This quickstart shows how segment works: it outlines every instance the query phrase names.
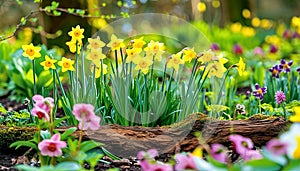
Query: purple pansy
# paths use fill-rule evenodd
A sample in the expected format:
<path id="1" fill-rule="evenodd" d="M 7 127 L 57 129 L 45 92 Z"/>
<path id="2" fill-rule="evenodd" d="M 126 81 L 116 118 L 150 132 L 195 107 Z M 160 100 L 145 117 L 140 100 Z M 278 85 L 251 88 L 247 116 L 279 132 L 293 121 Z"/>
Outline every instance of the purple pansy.
<path id="1" fill-rule="evenodd" d="M 270 47 L 270 51 L 269 52 L 273 54 L 275 54 L 278 50 L 278 48 L 273 44 L 271 44 Z"/>
<path id="2" fill-rule="evenodd" d="M 255 90 L 253 91 L 253 95 L 261 100 L 263 100 L 263 97 L 266 92 L 267 92 L 267 88 L 265 87 L 260 87 L 256 82 L 255 86 Z"/>
<path id="3" fill-rule="evenodd" d="M 279 78 L 279 76 L 282 70 L 279 65 L 275 65 L 271 68 L 269 68 L 269 70 L 272 74 L 272 78 L 273 77 Z"/>
<path id="4" fill-rule="evenodd" d="M 283 58 L 281 61 L 281 64 L 278 66 L 286 72 L 286 73 L 289 72 L 290 72 L 290 67 L 293 63 L 293 61 L 292 60 L 288 62 L 286 62 Z"/>
<path id="5" fill-rule="evenodd" d="M 300 68 L 298 68 L 297 71 L 300 75 Z"/>
<path id="6" fill-rule="evenodd" d="M 236 112 L 239 114 L 246 114 L 245 107 L 243 104 L 237 104 L 236 107 Z"/>

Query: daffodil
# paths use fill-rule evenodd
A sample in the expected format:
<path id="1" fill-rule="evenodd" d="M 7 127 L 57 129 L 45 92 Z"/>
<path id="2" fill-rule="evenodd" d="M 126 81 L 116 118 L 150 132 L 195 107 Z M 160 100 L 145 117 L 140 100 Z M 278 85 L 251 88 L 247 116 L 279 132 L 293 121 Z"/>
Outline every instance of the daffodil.
<path id="1" fill-rule="evenodd" d="M 97 61 L 99 62 L 93 63 L 96 65 L 92 65 L 91 69 L 93 73 L 94 71 L 94 66 L 95 68 L 95 78 L 99 78 L 101 75 L 101 71 L 103 75 L 107 74 L 107 65 L 103 63 L 101 65 L 101 62 Z M 102 70 L 103 67 L 103 72 Z"/>
<path id="2" fill-rule="evenodd" d="M 194 48 L 190 49 L 184 49 L 183 51 L 184 55 L 183 56 L 183 60 L 186 62 L 190 62 L 195 58 L 196 58 L 197 55 L 195 51 L 194 52 Z"/>
<path id="3" fill-rule="evenodd" d="M 210 48 L 208 51 L 204 51 L 202 56 L 199 58 L 198 57 L 198 62 L 204 63 L 211 62 L 215 56 L 215 54 Z"/>
<path id="4" fill-rule="evenodd" d="M 107 45 L 107 47 L 111 48 L 112 51 L 119 50 L 124 47 L 125 47 L 125 44 L 123 43 L 123 39 L 119 39 L 115 36 L 117 35 L 112 34 L 111 36 L 111 40 Z"/>
<path id="5" fill-rule="evenodd" d="M 136 49 L 142 49 L 143 47 L 146 43 L 143 39 L 145 37 L 139 37 L 141 38 L 135 39 L 133 41 L 133 48 Z"/>
<path id="6" fill-rule="evenodd" d="M 165 48 L 163 43 L 159 43 L 161 42 L 151 40 L 147 45 L 148 46 L 144 48 L 144 50 L 146 53 L 146 57 L 152 60 L 152 58 L 157 61 L 161 61 L 162 54 L 164 53 L 164 48 Z"/>
<path id="7" fill-rule="evenodd" d="M 136 65 L 135 70 L 141 70 L 143 74 L 147 74 L 149 70 L 149 68 L 153 63 L 152 61 L 147 58 L 143 57 L 139 57 L 139 58 L 134 61 L 134 62 Z"/>
<path id="8" fill-rule="evenodd" d="M 246 65 L 242 58 L 240 56 L 240 59 L 238 63 L 236 64 L 235 64 L 237 68 L 239 75 L 242 76 L 245 70 L 245 67 Z"/>
<path id="9" fill-rule="evenodd" d="M 300 106 L 296 106 L 295 108 L 294 106 L 295 115 L 291 116 L 290 115 L 290 119 L 289 117 L 290 121 L 295 122 L 300 122 Z"/>
<path id="10" fill-rule="evenodd" d="M 224 73 L 227 69 L 224 66 L 220 61 L 214 61 L 210 63 L 207 66 L 206 73 L 205 73 L 206 75 L 207 73 L 209 78 L 213 76 L 215 76 L 219 78 L 223 78 L 222 77 Z"/>
<path id="11" fill-rule="evenodd" d="M 131 49 L 126 49 L 127 58 L 126 59 L 126 63 L 135 62 L 133 61 L 140 57 L 140 52 L 143 51 L 139 48 L 135 48 Z"/>
<path id="12" fill-rule="evenodd" d="M 102 41 L 101 41 L 99 36 L 97 36 L 97 37 L 93 39 L 94 38 L 88 38 L 88 40 L 89 44 L 88 44 L 87 48 L 91 50 L 98 50 L 100 48 L 104 47 L 105 45 L 106 44 Z"/>
<path id="13" fill-rule="evenodd" d="M 62 56 L 62 60 L 58 62 L 58 65 L 62 67 L 62 72 L 70 71 L 74 71 L 75 70 L 73 66 L 74 62 L 73 60 L 63 57 Z"/>
<path id="14" fill-rule="evenodd" d="M 184 64 L 184 60 L 182 59 L 181 58 L 182 53 L 178 53 L 174 55 L 172 55 L 172 56 L 167 62 L 167 68 L 174 68 L 176 72 L 177 70 L 178 72 L 179 66 L 180 64 Z"/>
<path id="15" fill-rule="evenodd" d="M 31 60 L 35 60 L 33 59 L 37 58 L 41 57 L 40 51 L 41 49 L 41 47 L 37 47 L 33 46 L 32 42 L 31 44 L 27 45 L 22 45 L 22 48 L 24 52 L 21 54 L 25 57 L 27 57 Z"/>
<path id="16" fill-rule="evenodd" d="M 90 60 L 94 62 L 95 61 L 100 61 L 101 59 L 105 59 L 106 57 L 107 56 L 102 53 L 102 50 L 90 50 L 92 51 L 88 53 L 86 59 Z"/>
<path id="17" fill-rule="evenodd" d="M 75 41 L 81 42 L 84 37 L 83 33 L 84 31 L 84 29 L 81 29 L 79 25 L 78 24 L 75 28 L 73 27 L 72 26 L 72 31 L 68 32 L 68 35 L 72 37 L 72 41 L 73 41 L 77 42 Z"/>
<path id="18" fill-rule="evenodd" d="M 51 59 L 49 56 L 45 55 L 45 61 L 41 62 L 40 65 L 42 65 L 44 68 L 44 70 L 49 70 L 49 68 L 53 69 L 57 69 L 56 68 L 54 64 L 57 60 Z"/>
<path id="19" fill-rule="evenodd" d="M 80 54 L 81 49 L 82 45 L 82 41 L 77 41 L 79 42 L 74 41 L 70 40 L 72 41 L 66 42 L 66 45 L 68 45 L 70 52 L 75 53 L 76 53 L 76 49 L 77 49 L 77 53 Z"/>

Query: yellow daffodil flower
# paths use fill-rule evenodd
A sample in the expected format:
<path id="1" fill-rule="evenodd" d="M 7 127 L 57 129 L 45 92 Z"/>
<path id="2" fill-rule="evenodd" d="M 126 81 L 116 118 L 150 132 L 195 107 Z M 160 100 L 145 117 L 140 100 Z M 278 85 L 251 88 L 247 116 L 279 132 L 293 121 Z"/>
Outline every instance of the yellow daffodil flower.
<path id="1" fill-rule="evenodd" d="M 73 66 L 73 65 L 75 61 L 72 60 L 64 57 L 62 57 L 62 60 L 58 62 L 58 65 L 62 67 L 62 72 L 70 71 L 74 71 L 75 70 Z"/>
<path id="2" fill-rule="evenodd" d="M 196 58 L 197 55 L 195 51 L 194 52 L 194 48 L 190 49 L 184 49 L 183 51 L 184 55 L 183 56 L 183 60 L 186 62 L 190 62 L 195 58 Z"/>
<path id="3" fill-rule="evenodd" d="M 77 44 L 77 53 L 80 54 L 82 45 L 82 41 L 79 41 L 76 43 L 76 41 L 72 41 L 72 40 L 68 42 L 66 42 L 66 45 L 70 46 L 69 47 L 70 52 L 72 53 L 76 53 L 76 44 Z"/>
<path id="4" fill-rule="evenodd" d="M 215 58 L 215 54 L 210 48 L 208 51 L 204 51 L 203 53 L 203 57 L 202 55 L 199 59 L 198 57 L 198 62 L 205 63 L 210 62 L 214 59 L 212 58 Z"/>
<path id="5" fill-rule="evenodd" d="M 77 42 L 75 41 L 81 42 L 84 37 L 83 33 L 84 31 L 84 29 L 81 29 L 79 25 L 78 24 L 75 28 L 73 27 L 72 26 L 72 31 L 68 32 L 68 35 L 72 37 L 72 41 L 73 41 Z"/>
<path id="6" fill-rule="evenodd" d="M 56 63 L 57 60 L 51 59 L 49 56 L 45 55 L 45 61 L 41 62 L 40 65 L 42 65 L 44 68 L 44 70 L 49 70 L 49 68 L 54 69 L 56 69 L 55 65 L 53 64 Z"/>
<path id="7" fill-rule="evenodd" d="M 255 27 L 259 27 L 261 22 L 259 18 L 258 17 L 254 17 L 251 21 L 252 26 Z"/>
<path id="8" fill-rule="evenodd" d="M 143 74 L 147 74 L 149 70 L 149 68 L 153 63 L 152 61 L 147 58 L 143 57 L 139 57 L 139 58 L 134 61 L 134 62 L 136 65 L 135 70 L 141 70 Z"/>
<path id="9" fill-rule="evenodd" d="M 251 37 L 255 35 L 255 30 L 251 27 L 242 27 L 241 32 L 243 35 L 247 37 Z"/>
<path id="10" fill-rule="evenodd" d="M 249 9 L 243 9 L 242 12 L 242 16 L 247 19 L 249 19 L 251 17 L 251 13 Z"/>
<path id="11" fill-rule="evenodd" d="M 289 118 L 291 122 L 300 122 L 300 106 L 297 106 L 293 108 L 295 112 L 295 114 L 296 115 L 290 116 L 290 118 Z"/>
<path id="12" fill-rule="evenodd" d="M 184 60 L 182 59 L 181 58 L 182 53 L 180 52 L 174 55 L 172 55 L 172 56 L 169 60 L 168 58 L 167 64 L 167 68 L 174 68 L 175 71 L 178 71 L 179 67 L 180 64 L 184 64 Z"/>
<path id="13" fill-rule="evenodd" d="M 240 76 L 242 76 L 245 70 L 245 67 L 246 65 L 242 58 L 240 56 L 240 59 L 238 63 L 234 65 L 238 66 L 237 67 L 238 72 Z"/>
<path id="14" fill-rule="evenodd" d="M 136 49 L 142 49 L 143 47 L 146 43 L 143 39 L 145 37 L 139 37 L 141 38 L 135 39 L 133 41 L 133 48 Z"/>
<path id="15" fill-rule="evenodd" d="M 97 63 L 93 63 L 96 65 L 92 65 L 91 70 L 93 73 L 94 71 L 94 66 L 95 68 L 95 78 L 99 78 L 101 76 L 101 71 L 102 73 L 103 75 L 107 74 L 107 65 L 103 63 L 101 66 L 101 62 L 99 61 L 95 62 Z M 102 70 L 102 66 L 103 68 L 103 71 L 100 70 Z"/>
<path id="16" fill-rule="evenodd" d="M 86 59 L 90 60 L 94 62 L 95 61 L 100 61 L 101 59 L 105 59 L 106 57 L 107 56 L 102 53 L 102 50 L 98 49 L 100 50 L 93 50 L 87 54 Z"/>
<path id="17" fill-rule="evenodd" d="M 150 59 L 151 61 L 154 58 L 155 61 L 161 61 L 162 55 L 164 52 L 164 48 L 165 48 L 163 43 L 159 43 L 161 42 L 151 40 L 148 44 L 147 47 L 146 46 L 144 50 L 146 53 L 146 57 Z"/>
<path id="18" fill-rule="evenodd" d="M 295 150 L 293 154 L 294 159 L 300 159 L 300 136 L 296 137 L 296 139 L 297 145 Z"/>
<path id="19" fill-rule="evenodd" d="M 213 61 L 213 62 L 208 64 L 207 67 L 205 75 L 206 75 L 207 73 L 209 78 L 213 76 L 215 76 L 219 78 L 223 78 L 222 77 L 224 73 L 227 69 L 224 66 L 220 61 Z"/>
<path id="20" fill-rule="evenodd" d="M 41 47 L 37 47 L 33 46 L 32 42 L 31 44 L 27 45 L 22 45 L 22 48 L 24 52 L 21 54 L 25 57 L 27 57 L 31 60 L 35 60 L 33 59 L 37 58 L 41 57 L 40 51 L 41 49 Z"/>
<path id="21" fill-rule="evenodd" d="M 198 148 L 195 148 L 193 152 L 192 151 L 191 155 L 196 157 L 203 158 L 203 149 L 200 147 L 196 147 Z"/>
<path id="22" fill-rule="evenodd" d="M 126 59 L 126 63 L 135 62 L 133 61 L 140 57 L 140 52 L 143 50 L 139 48 L 134 48 L 132 49 L 126 49 L 127 58 Z"/>
<path id="23" fill-rule="evenodd" d="M 240 32 L 242 27 L 241 23 L 237 22 L 232 24 L 231 24 L 230 28 L 232 32 L 237 33 L 239 33 Z"/>
<path id="24" fill-rule="evenodd" d="M 111 36 L 111 40 L 107 45 L 107 47 L 111 48 L 112 51 L 118 50 L 119 51 L 120 49 L 125 47 L 125 44 L 123 43 L 123 39 L 119 39 L 115 36 L 117 35 L 112 34 Z"/>
<path id="25" fill-rule="evenodd" d="M 299 17 L 293 16 L 295 17 L 292 17 L 291 21 L 291 25 L 294 27 L 300 27 L 300 17 Z"/>
<path id="26" fill-rule="evenodd" d="M 101 41 L 99 36 L 96 37 L 98 38 L 88 38 L 89 45 L 88 43 L 87 49 L 94 50 L 99 50 L 97 49 L 101 48 L 105 46 L 105 43 L 102 41 Z"/>

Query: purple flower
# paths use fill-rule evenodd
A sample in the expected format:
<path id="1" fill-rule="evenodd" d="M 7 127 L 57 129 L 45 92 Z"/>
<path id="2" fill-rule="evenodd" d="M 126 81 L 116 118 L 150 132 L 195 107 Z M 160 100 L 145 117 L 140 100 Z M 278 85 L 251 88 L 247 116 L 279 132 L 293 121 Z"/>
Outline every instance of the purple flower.
<path id="1" fill-rule="evenodd" d="M 279 76 L 282 70 L 279 65 L 275 65 L 271 68 L 269 68 L 269 70 L 272 74 L 272 78 L 273 77 L 279 78 Z"/>
<path id="2" fill-rule="evenodd" d="M 276 102 L 278 105 L 286 101 L 286 97 L 284 93 L 283 91 L 282 93 L 281 89 L 279 92 L 278 90 L 275 94 L 275 98 Z"/>
<path id="3" fill-rule="evenodd" d="M 267 90 L 267 88 L 265 87 L 260 87 L 256 82 L 255 86 L 255 90 L 253 91 L 253 95 L 261 100 L 263 100 L 263 97 Z"/>
<path id="4" fill-rule="evenodd" d="M 288 62 L 286 62 L 283 58 L 281 61 L 281 64 L 278 66 L 286 72 L 286 73 L 289 72 L 290 72 L 290 67 L 293 63 L 293 61 L 292 60 Z"/>
<path id="5" fill-rule="evenodd" d="M 258 55 L 262 57 L 265 55 L 263 49 L 259 47 L 256 47 L 253 51 L 254 55 Z"/>
<path id="6" fill-rule="evenodd" d="M 243 54 L 243 50 L 241 46 L 239 44 L 235 44 L 233 48 L 233 53 L 237 55 L 242 55 Z"/>
<path id="7" fill-rule="evenodd" d="M 213 144 L 212 143 L 211 148 L 212 157 L 216 160 L 222 163 L 226 163 L 227 155 L 226 157 L 226 153 L 225 149 L 226 150 L 224 146 L 220 144 Z"/>
<path id="8" fill-rule="evenodd" d="M 270 47 L 270 51 L 268 52 L 275 54 L 278 50 L 278 48 L 273 44 L 271 44 Z"/>
<path id="9" fill-rule="evenodd" d="M 230 135 L 229 138 L 231 142 L 232 140 L 233 146 L 233 147 L 237 153 L 241 155 L 242 157 L 250 150 L 254 147 L 254 145 L 251 139 L 249 138 L 244 137 L 240 135 Z"/>
<path id="10" fill-rule="evenodd" d="M 175 157 L 176 162 L 175 169 L 177 171 L 186 170 L 190 169 L 191 170 L 197 170 L 197 168 L 194 160 L 192 156 L 188 156 L 183 154 L 176 154 Z"/>
<path id="11" fill-rule="evenodd" d="M 281 155 L 283 155 L 287 153 L 287 144 L 282 142 L 278 139 L 273 139 L 269 141 L 268 141 L 266 145 L 266 149 L 270 151 L 274 154 L 278 156 Z"/>
<path id="12" fill-rule="evenodd" d="M 236 112 L 240 114 L 246 114 L 245 107 L 245 106 L 241 104 L 237 104 L 236 107 Z"/>
<path id="13" fill-rule="evenodd" d="M 298 68 L 297 71 L 300 75 L 300 68 Z"/>
<path id="14" fill-rule="evenodd" d="M 294 38 L 299 38 L 300 36 L 297 31 L 295 31 L 292 36 Z"/>
<path id="15" fill-rule="evenodd" d="M 291 37 L 291 32 L 287 29 L 286 29 L 283 34 L 282 36 L 286 39 L 290 39 Z"/>
<path id="16" fill-rule="evenodd" d="M 219 51 L 220 49 L 221 48 L 217 45 L 219 44 L 213 43 L 212 43 L 210 47 L 211 50 L 214 51 Z"/>
<path id="17" fill-rule="evenodd" d="M 242 156 L 242 157 L 245 161 L 257 159 L 261 159 L 262 157 L 262 156 L 258 151 L 254 150 L 249 150 L 243 155 Z"/>

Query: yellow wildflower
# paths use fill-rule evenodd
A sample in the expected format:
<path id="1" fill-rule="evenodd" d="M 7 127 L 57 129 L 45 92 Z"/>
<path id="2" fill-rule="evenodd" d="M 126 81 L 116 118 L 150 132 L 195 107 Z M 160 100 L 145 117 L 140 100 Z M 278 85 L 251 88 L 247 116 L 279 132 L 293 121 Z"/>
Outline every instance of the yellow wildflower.
<path id="1" fill-rule="evenodd" d="M 142 49 L 143 47 L 146 43 L 143 39 L 145 37 L 139 37 L 141 38 L 135 39 L 133 41 L 133 48 L 136 49 Z"/>
<path id="2" fill-rule="evenodd" d="M 45 61 L 41 62 L 40 65 L 42 65 L 44 68 L 44 70 L 49 70 L 49 68 L 53 69 L 57 69 L 56 68 L 54 64 L 57 60 L 51 59 L 49 56 L 45 55 Z"/>
<path id="3" fill-rule="evenodd" d="M 295 114 L 296 115 L 290 116 L 290 118 L 289 118 L 291 122 L 300 122 L 300 106 L 297 106 L 293 108 L 295 112 Z"/>
<path id="4" fill-rule="evenodd" d="M 33 59 L 37 58 L 41 57 L 40 51 L 41 49 L 41 47 L 37 47 L 33 46 L 32 42 L 31 44 L 27 45 L 22 45 L 22 48 L 24 52 L 21 54 L 25 57 L 27 57 L 31 60 L 35 60 Z"/>
<path id="5" fill-rule="evenodd" d="M 232 24 L 231 24 L 230 28 L 232 32 L 236 33 L 240 32 L 242 27 L 241 23 L 237 22 Z"/>
<path id="6" fill-rule="evenodd" d="M 293 154 L 294 159 L 300 159 L 300 136 L 297 136 L 296 139 L 297 145 L 295 150 Z"/>
<path id="7" fill-rule="evenodd" d="M 99 36 L 95 37 L 97 38 L 91 39 L 93 38 L 88 38 L 89 46 L 88 44 L 87 49 L 94 50 L 101 48 L 105 46 L 105 43 L 102 41 L 101 41 Z"/>
<path id="8" fill-rule="evenodd" d="M 199 2 L 197 6 L 197 9 L 202 13 L 206 11 L 206 4 L 202 2 Z"/>
<path id="9" fill-rule="evenodd" d="M 165 48 L 163 43 L 159 43 L 161 42 L 151 40 L 148 44 L 146 48 L 144 50 L 146 53 L 147 58 L 151 59 L 151 61 L 154 56 L 154 60 L 159 61 L 161 61 L 162 54 L 164 53 L 164 48 Z"/>
<path id="10" fill-rule="evenodd" d="M 198 57 L 198 62 L 204 63 L 209 62 L 213 60 L 214 57 L 215 59 L 215 54 L 210 48 L 208 51 L 204 51 L 203 53 L 203 57 L 202 55 L 199 59 Z"/>
<path id="11" fill-rule="evenodd" d="M 77 53 L 80 54 L 82 45 L 82 41 L 77 41 L 79 42 L 74 41 L 70 40 L 72 41 L 66 42 L 66 45 L 70 46 L 69 47 L 70 52 L 72 53 L 76 53 L 76 43 L 77 45 Z"/>
<path id="12" fill-rule="evenodd" d="M 126 63 L 134 62 L 139 56 L 140 58 L 140 52 L 143 50 L 139 48 L 134 48 L 132 49 L 126 49 L 127 58 L 126 59 Z"/>
<path id="13" fill-rule="evenodd" d="M 182 53 L 180 52 L 174 55 L 172 55 L 172 56 L 169 60 L 168 58 L 167 64 L 167 68 L 174 68 L 176 72 L 177 70 L 178 72 L 179 66 L 180 64 L 184 64 L 184 60 L 182 59 L 181 58 Z"/>
<path id="14" fill-rule="evenodd" d="M 241 31 L 243 35 L 247 37 L 251 37 L 255 35 L 255 30 L 251 27 L 242 27 Z"/>
<path id="15" fill-rule="evenodd" d="M 247 19 L 249 19 L 251 17 L 251 13 L 249 9 L 243 9 L 242 12 L 243 17 Z"/>
<path id="16" fill-rule="evenodd" d="M 242 76 L 245 70 L 245 67 L 246 65 L 242 58 L 240 56 L 240 59 L 238 63 L 234 65 L 238 66 L 237 67 L 238 72 L 240 76 Z"/>
<path id="17" fill-rule="evenodd" d="M 212 6 L 215 8 L 219 8 L 220 6 L 220 1 L 218 0 L 213 0 L 212 2 Z"/>
<path id="18" fill-rule="evenodd" d="M 299 17 L 293 16 L 295 17 L 292 17 L 291 21 L 291 25 L 294 27 L 300 27 L 300 17 Z"/>
<path id="19" fill-rule="evenodd" d="M 261 27 L 264 29 L 270 29 L 272 26 L 272 22 L 270 20 L 266 19 L 262 19 L 261 22 Z"/>
<path id="20" fill-rule="evenodd" d="M 149 70 L 149 68 L 153 63 L 152 61 L 147 58 L 143 57 L 141 57 L 137 58 L 134 62 L 136 65 L 135 70 L 141 70 L 143 74 L 147 74 Z"/>
<path id="21" fill-rule="evenodd" d="M 259 27 L 261 22 L 259 18 L 258 17 L 254 17 L 251 21 L 252 26 L 255 27 Z"/>
<path id="22" fill-rule="evenodd" d="M 89 52 L 86 58 L 86 59 L 90 60 L 94 62 L 95 61 L 101 61 L 99 60 L 107 58 L 105 57 L 107 56 L 102 53 L 102 50 L 98 49 L 100 50 L 91 50 L 91 52 Z"/>
<path id="23" fill-rule="evenodd" d="M 68 32 L 68 35 L 72 37 L 72 41 L 76 41 L 81 42 L 81 41 L 84 37 L 83 33 L 84 31 L 84 29 L 81 29 L 79 25 L 78 24 L 75 28 L 73 27 L 72 26 L 72 31 Z"/>
<path id="24" fill-rule="evenodd" d="M 183 56 L 183 60 L 186 62 L 191 62 L 192 60 L 192 59 L 196 58 L 197 55 L 195 51 L 194 52 L 194 48 L 190 49 L 184 49 L 183 51 L 184 55 Z"/>
<path id="25" fill-rule="evenodd" d="M 111 48 L 112 51 L 119 50 L 124 47 L 125 47 L 125 44 L 123 43 L 123 39 L 119 39 L 115 36 L 117 35 L 112 34 L 111 36 L 111 40 L 107 45 L 107 47 Z"/>
<path id="26" fill-rule="evenodd" d="M 70 71 L 74 71 L 75 70 L 73 66 L 74 62 L 73 60 L 63 57 L 62 56 L 62 60 L 58 62 L 58 65 L 62 67 L 62 72 Z"/>
<path id="27" fill-rule="evenodd" d="M 207 73 L 209 78 L 213 76 L 215 76 L 219 78 L 223 78 L 222 77 L 224 73 L 227 69 L 224 66 L 220 61 L 213 61 L 211 64 L 210 62 L 207 66 L 206 73 L 206 75 Z"/>
<path id="28" fill-rule="evenodd" d="M 191 155 L 196 157 L 203 158 L 203 149 L 200 147 L 196 147 L 198 148 L 195 148 L 193 152 L 192 151 Z"/>

